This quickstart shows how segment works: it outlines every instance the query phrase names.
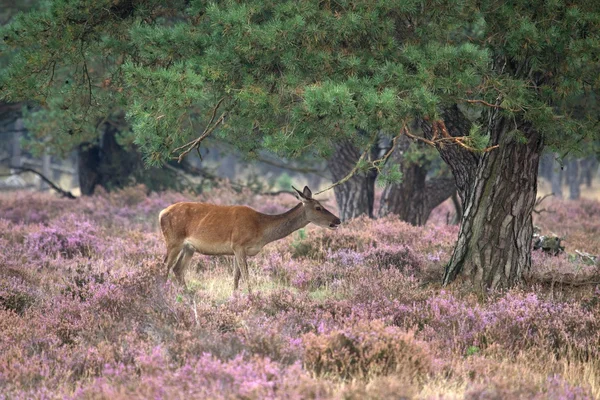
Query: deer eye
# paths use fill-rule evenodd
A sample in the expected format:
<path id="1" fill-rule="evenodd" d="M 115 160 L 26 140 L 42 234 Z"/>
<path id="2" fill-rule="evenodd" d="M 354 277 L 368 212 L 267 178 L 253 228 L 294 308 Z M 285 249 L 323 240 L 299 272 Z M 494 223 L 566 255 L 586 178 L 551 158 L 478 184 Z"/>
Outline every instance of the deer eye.
<path id="1" fill-rule="evenodd" d="M 322 211 L 322 208 L 318 206 L 314 209 L 317 211 Z"/>

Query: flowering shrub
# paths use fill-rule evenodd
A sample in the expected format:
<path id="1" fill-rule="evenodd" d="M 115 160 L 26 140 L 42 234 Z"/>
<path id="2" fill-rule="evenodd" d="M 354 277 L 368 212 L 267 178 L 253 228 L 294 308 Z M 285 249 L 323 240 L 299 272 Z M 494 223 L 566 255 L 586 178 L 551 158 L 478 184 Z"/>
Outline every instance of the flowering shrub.
<path id="1" fill-rule="evenodd" d="M 65 218 L 54 220 L 49 226 L 40 226 L 28 234 L 25 240 L 25 247 L 33 254 L 41 256 L 61 256 L 67 258 L 72 258 L 78 255 L 88 257 L 99 249 L 98 241 L 96 238 L 98 231 L 94 225 L 88 221 L 78 219 L 71 214 Z"/>
<path id="2" fill-rule="evenodd" d="M 403 398 L 598 398 L 600 390 L 596 376 L 600 376 L 600 290 L 597 267 L 572 256 L 575 249 L 592 253 L 599 248 L 597 202 L 556 202 L 557 212 L 538 222 L 544 229 L 566 236 L 567 254 L 556 258 L 534 252 L 528 283 L 507 292 L 490 292 L 484 299 L 451 286 L 442 290 L 438 282 L 459 230 L 446 224 L 443 210 L 425 227 L 414 227 L 389 217 L 376 220 L 358 218 L 333 231 L 310 226 L 270 245 L 250 261 L 250 273 L 255 290 L 251 296 L 244 291 L 232 295 L 231 259 L 196 255 L 187 276 L 191 289 L 185 292 L 170 279 L 165 283 L 164 244 L 156 221 L 159 211 L 177 201 L 209 201 L 219 204 L 247 204 L 267 212 L 282 212 L 297 204 L 291 196 L 259 196 L 247 191 L 234 191 L 226 185 L 198 196 L 187 193 L 149 193 L 141 186 L 74 200 L 59 199 L 48 194 L 26 193 L 0 194 L 0 399 L 109 398 L 318 398 L 322 399 Z"/>
<path id="3" fill-rule="evenodd" d="M 380 321 L 361 322 L 357 325 L 323 334 L 308 333 L 303 338 L 305 348 L 304 361 L 305 367 L 318 375 L 325 375 L 338 376 L 345 379 L 358 377 L 363 378 L 394 373 L 404 380 L 411 381 L 418 379 L 423 379 L 430 370 L 431 359 L 425 348 L 415 340 L 412 335 L 392 326 L 387 327 Z"/>
<path id="4" fill-rule="evenodd" d="M 0 280 L 0 309 L 11 310 L 19 314 L 23 314 L 27 308 L 33 305 L 40 296 L 35 288 L 26 284 L 20 277 L 10 276 Z"/>

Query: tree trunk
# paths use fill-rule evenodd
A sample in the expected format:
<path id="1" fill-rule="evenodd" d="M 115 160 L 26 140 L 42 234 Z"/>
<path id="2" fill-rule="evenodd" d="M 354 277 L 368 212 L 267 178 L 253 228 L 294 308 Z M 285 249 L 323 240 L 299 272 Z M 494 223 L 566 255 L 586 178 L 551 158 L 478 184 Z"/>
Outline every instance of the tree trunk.
<path id="1" fill-rule="evenodd" d="M 346 221 L 362 215 L 373 217 L 374 189 L 374 185 L 376 174 L 370 171 L 367 173 L 357 173 L 344 183 L 334 187 L 334 191 L 339 210 L 339 216 L 342 221 Z M 335 146 L 334 152 L 327 162 L 328 167 L 331 172 L 333 181 L 336 182 L 343 178 L 354 168 L 360 157 L 360 152 L 353 144 L 348 141 L 343 141 Z"/>
<path id="2" fill-rule="evenodd" d="M 108 190 L 124 187 L 132 183 L 134 171 L 143 169 L 139 155 L 124 148 L 117 143 L 116 136 L 118 132 L 117 128 L 107 123 L 99 144 L 90 144 L 88 143 L 80 145 L 78 149 L 78 168 L 80 189 L 82 195 L 92 195 L 97 185 L 101 186 Z"/>
<path id="3" fill-rule="evenodd" d="M 14 131 L 12 143 L 11 160 L 11 166 L 18 167 L 22 167 L 21 139 L 24 130 L 23 126 L 23 122 L 22 118 L 18 118 L 15 122 L 14 127 Z"/>
<path id="4" fill-rule="evenodd" d="M 401 136 L 391 156 L 390 162 L 400 165 L 403 176 L 402 182 L 387 185 L 382 195 L 379 216 L 384 216 L 390 214 L 398 215 L 400 219 L 413 225 L 420 226 L 425 224 L 432 210 L 457 191 L 454 178 L 438 178 L 426 181 L 428 166 L 426 161 L 418 162 L 406 159 L 405 155 L 410 145 L 410 141 L 407 137 Z"/>
<path id="5" fill-rule="evenodd" d="M 597 158 L 593 156 L 589 156 L 582 160 L 581 166 L 582 170 L 580 175 L 581 177 L 581 183 L 586 185 L 587 189 L 592 187 L 592 182 L 593 178 L 596 174 L 598 169 L 599 163 Z"/>
<path id="6" fill-rule="evenodd" d="M 42 174 L 46 177 L 50 179 L 54 180 L 54 177 L 50 174 L 52 173 L 51 168 L 51 157 L 46 150 L 42 156 Z M 50 187 L 46 182 L 42 181 L 40 183 L 40 189 L 42 190 L 46 190 L 50 188 Z"/>
<path id="7" fill-rule="evenodd" d="M 555 161 L 553 165 L 553 170 L 551 182 L 552 193 L 558 198 L 563 198 L 562 188 L 563 178 L 564 174 L 562 165 L 560 165 Z M 558 157 L 558 154 L 554 154 L 555 157 Z"/>
<path id="8" fill-rule="evenodd" d="M 539 176 L 545 179 L 549 182 L 551 182 L 553 174 L 554 164 L 554 157 L 552 153 L 547 152 L 542 155 L 540 161 Z"/>
<path id="9" fill-rule="evenodd" d="M 533 231 L 532 212 L 536 200 L 538 164 L 542 147 L 542 141 L 540 135 L 533 131 L 528 132 L 528 141 L 525 145 L 507 136 L 506 122 L 500 118 L 492 127 L 492 143 L 499 143 L 500 147 L 481 156 L 475 171 L 472 188 L 467 194 L 464 204 L 464 213 L 457 243 L 450 261 L 446 268 L 443 280 L 444 285 L 451 282 L 459 275 L 471 281 L 475 287 L 481 290 L 512 286 L 521 280 L 524 273 L 531 268 L 531 244 Z"/>
<path id="10" fill-rule="evenodd" d="M 456 212 L 453 218 L 449 223 L 453 225 L 458 225 L 460 222 L 462 218 L 463 213 L 462 212 L 462 204 L 461 204 L 456 191 L 452 194 L 452 201 Z"/>
<path id="11" fill-rule="evenodd" d="M 481 154 L 471 152 L 457 145 L 438 146 L 441 155 L 448 163 L 456 178 L 463 205 L 463 215 L 458 239 L 451 258 L 446 267 L 442 284 L 448 284 L 458 277 L 470 281 L 476 289 L 481 291 L 511 286 L 522 280 L 523 274 L 531 268 L 531 246 L 533 230 L 532 213 L 536 198 L 538 165 L 543 146 L 541 135 L 522 121 L 517 127 L 527 139 L 525 144 L 507 132 L 513 125 L 512 119 L 509 123 L 495 111 L 490 111 L 488 130 L 491 144 L 498 144 L 500 148 Z M 464 117 L 456 105 L 444 112 L 444 121 L 451 135 L 456 136 L 469 130 L 459 129 Z M 425 133 L 431 136 L 431 128 Z"/>
<path id="12" fill-rule="evenodd" d="M 570 158 L 567 164 L 567 182 L 569 186 L 569 192 L 571 200 L 576 200 L 580 198 L 581 191 L 580 190 L 580 182 L 581 184 L 579 173 L 579 160 L 575 158 Z"/>
<path id="13" fill-rule="evenodd" d="M 78 170 L 79 184 L 81 195 L 89 196 L 93 194 L 96 186 L 100 181 L 100 176 L 98 172 L 98 167 L 100 163 L 100 149 L 98 145 L 84 144 L 80 144 L 77 152 L 78 156 Z"/>

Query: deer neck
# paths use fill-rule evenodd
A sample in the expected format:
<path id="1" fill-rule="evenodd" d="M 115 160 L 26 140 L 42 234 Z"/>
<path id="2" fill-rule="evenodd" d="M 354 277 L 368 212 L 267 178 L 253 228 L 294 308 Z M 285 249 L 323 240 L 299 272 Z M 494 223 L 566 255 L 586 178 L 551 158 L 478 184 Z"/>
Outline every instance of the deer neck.
<path id="1" fill-rule="evenodd" d="M 309 222 L 306 217 L 302 203 L 301 203 L 290 210 L 282 214 L 266 216 L 266 226 L 264 232 L 264 244 L 266 244 L 278 240 L 287 236 L 293 232 L 307 225 Z"/>

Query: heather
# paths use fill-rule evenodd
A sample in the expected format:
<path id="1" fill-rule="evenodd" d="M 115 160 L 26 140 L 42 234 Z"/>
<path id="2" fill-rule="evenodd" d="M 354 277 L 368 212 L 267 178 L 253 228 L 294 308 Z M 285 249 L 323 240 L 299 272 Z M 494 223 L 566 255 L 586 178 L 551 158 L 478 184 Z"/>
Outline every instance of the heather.
<path id="1" fill-rule="evenodd" d="M 493 399 L 498 398 L 581 399 L 600 398 L 600 267 L 578 257 L 575 250 L 594 254 L 600 246 L 598 239 L 600 205 L 594 201 L 549 202 L 535 221 L 543 230 L 565 237 L 566 253 L 555 257 L 534 251 L 533 268 L 525 284 L 507 291 L 473 294 L 459 282 L 444 288 L 438 285 L 443 266 L 451 254 L 458 227 L 445 225 L 446 205 L 436 211 L 426 227 L 414 227 L 391 218 L 353 220 L 336 231 L 308 227 L 270 245 L 250 261 L 255 292 L 250 296 L 245 290 L 232 295 L 232 259 L 196 255 L 187 276 L 190 288 L 186 293 L 171 280 L 162 284 L 164 248 L 156 222 L 159 210 L 181 200 L 200 200 L 223 204 L 248 204 L 267 213 L 281 212 L 297 203 L 290 195 L 262 196 L 225 187 L 197 195 L 183 193 L 148 193 L 143 186 L 72 200 L 25 192 L 0 194 L 0 398 L 223 398 L 316 398 L 320 399 L 439 398 Z"/>

